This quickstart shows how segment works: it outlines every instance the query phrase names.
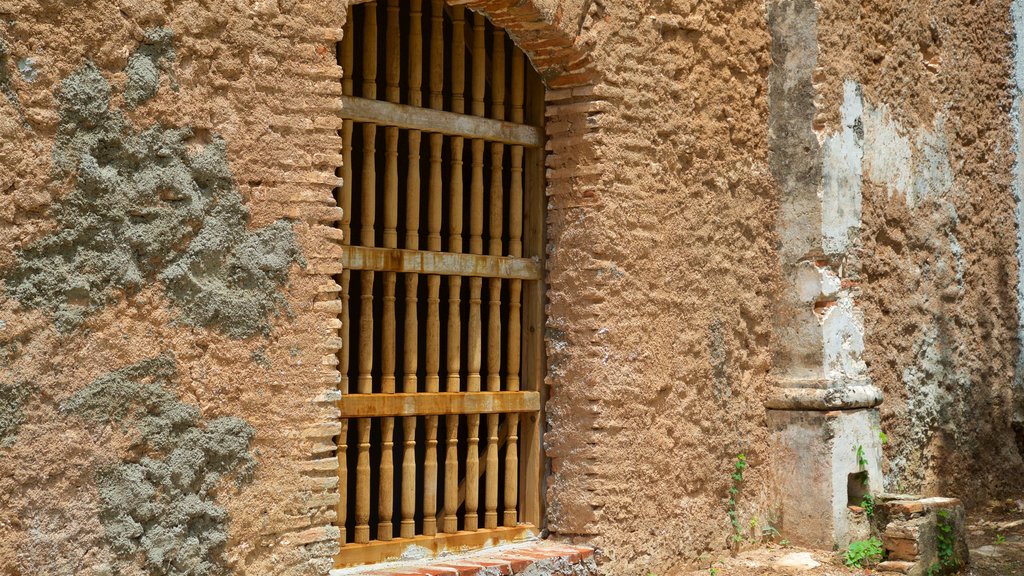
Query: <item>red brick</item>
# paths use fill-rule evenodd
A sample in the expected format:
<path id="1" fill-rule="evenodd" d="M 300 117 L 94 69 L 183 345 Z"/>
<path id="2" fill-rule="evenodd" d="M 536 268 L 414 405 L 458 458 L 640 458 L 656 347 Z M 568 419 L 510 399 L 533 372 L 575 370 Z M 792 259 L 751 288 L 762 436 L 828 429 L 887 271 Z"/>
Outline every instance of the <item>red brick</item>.
<path id="1" fill-rule="evenodd" d="M 919 554 L 918 542 L 914 539 L 894 538 L 883 535 L 884 546 L 888 552 L 888 558 L 894 560 L 903 560 L 912 561 L 917 559 Z"/>
<path id="2" fill-rule="evenodd" d="M 440 565 L 430 564 L 417 569 L 422 576 L 453 576 L 461 573 L 455 568 L 444 567 Z"/>
<path id="3" fill-rule="evenodd" d="M 439 568 L 452 568 L 456 570 L 459 576 L 475 576 L 481 572 L 484 568 L 484 566 L 478 563 L 474 560 L 469 562 L 445 562 L 434 565 Z"/>
<path id="4" fill-rule="evenodd" d="M 513 573 L 522 571 L 538 560 L 535 558 L 509 553 L 502 553 L 496 557 L 508 563 Z"/>

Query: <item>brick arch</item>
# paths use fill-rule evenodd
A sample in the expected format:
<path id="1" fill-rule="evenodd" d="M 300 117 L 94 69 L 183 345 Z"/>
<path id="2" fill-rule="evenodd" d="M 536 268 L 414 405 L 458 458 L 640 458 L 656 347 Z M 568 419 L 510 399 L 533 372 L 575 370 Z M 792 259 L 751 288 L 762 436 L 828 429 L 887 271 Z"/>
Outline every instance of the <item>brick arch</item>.
<path id="1" fill-rule="evenodd" d="M 577 412 L 596 401 L 568 392 L 578 387 L 562 385 L 586 377 L 577 371 L 557 370 L 582 354 L 568 341 L 579 342 L 579 335 L 598 333 L 600 326 L 594 304 L 608 279 L 588 272 L 604 266 L 594 252 L 594 243 L 580 239 L 595 234 L 584 222 L 586 215 L 601 209 L 601 191 L 608 186 L 602 154 L 601 116 L 610 106 L 602 94 L 600 70 L 593 64 L 590 54 L 537 7 L 535 0 L 469 0 L 460 3 L 487 16 L 495 25 L 503 27 L 539 73 L 545 85 L 546 179 L 546 294 L 544 343 L 546 349 L 545 404 L 551 408 L 545 416 L 544 433 L 561 437 L 560 448 L 545 453 L 549 467 L 542 487 L 543 505 L 557 514 L 542 510 L 545 526 L 553 536 L 579 543 L 591 542 L 593 536 L 592 513 L 597 507 L 588 478 L 574 473 L 562 477 L 551 470 L 577 469 L 579 463 L 593 459 L 587 439 L 593 432 Z M 565 237 L 567 249 L 560 248 Z M 550 415 L 563 414 L 559 420 Z"/>
<path id="2" fill-rule="evenodd" d="M 554 24 L 547 21 L 544 12 L 537 7 L 533 1 L 512 0 L 464 0 L 450 3 L 462 4 L 467 8 L 484 14 L 496 25 L 501 27 L 510 35 L 517 46 L 525 52 L 549 89 L 577 88 L 594 84 L 598 76 L 587 53 L 575 44 L 575 38 L 567 34 Z"/>
<path id="3" fill-rule="evenodd" d="M 576 38 L 549 21 L 544 11 L 538 8 L 534 0 L 455 0 L 450 4 L 459 4 L 485 15 L 496 25 L 502 27 L 525 54 L 544 82 L 547 149 L 547 193 L 556 208 L 561 204 L 574 205 L 593 203 L 594 195 L 587 184 L 596 183 L 596 178 L 585 178 L 595 165 L 596 123 L 591 119 L 604 111 L 605 102 L 600 100 L 595 89 L 600 79 L 600 72 L 593 63 L 588 52 L 576 43 Z M 557 224 L 549 218 L 548 225 Z"/>
<path id="4" fill-rule="evenodd" d="M 546 178 L 547 213 L 545 225 L 547 248 L 547 306 L 545 343 L 549 368 L 570 352 L 550 337 L 571 326 L 574 331 L 596 330 L 593 314 L 586 312 L 585 300 L 578 298 L 587 287 L 563 279 L 565 270 L 582 265 L 569 255 L 558 256 L 559 238 L 577 228 L 577 211 L 598 205 L 597 192 L 601 176 L 598 154 L 598 118 L 608 104 L 599 97 L 600 74 L 586 51 L 576 43 L 576 37 L 559 28 L 533 0 L 455 0 L 451 2 L 481 13 L 505 30 L 538 72 L 545 86 Z M 317 416 L 296 423 L 296 432 L 309 459 L 295 464 L 307 481 L 306 491 L 295 500 L 302 528 L 286 530 L 289 546 L 308 550 L 319 564 L 328 565 L 337 550 L 339 531 L 329 510 L 338 499 L 338 485 L 330 481 L 335 471 L 329 453 L 340 430 L 334 405 L 341 397 L 335 386 L 339 379 L 336 356 L 341 347 L 337 314 L 341 311 L 340 287 L 334 280 L 342 271 L 337 259 L 342 239 L 333 224 L 342 218 L 330 191 L 318 192 L 308 198 L 319 206 L 312 212 L 294 215 L 309 222 L 321 248 L 306 255 L 310 263 L 304 272 L 315 279 L 320 287 L 311 304 L 313 310 L 321 313 L 321 324 L 315 328 L 323 337 L 322 392 L 310 400 Z M 337 27 L 309 31 L 323 38 L 314 49 L 319 58 L 332 60 L 311 68 L 309 72 L 330 82 L 309 87 L 316 95 L 334 94 L 345 73 L 333 60 L 334 44 L 342 40 L 342 20 Z M 296 126 L 340 148 L 338 129 L 342 125 L 341 110 L 332 107 L 330 118 L 296 119 Z M 335 186 L 342 171 L 341 156 L 325 153 L 320 160 L 329 159 L 322 180 Z M 546 388 L 557 396 L 561 377 L 547 370 Z M 347 7 L 367 0 L 340 0 L 334 7 L 343 20 Z M 559 457 L 548 455 L 549 461 Z"/>

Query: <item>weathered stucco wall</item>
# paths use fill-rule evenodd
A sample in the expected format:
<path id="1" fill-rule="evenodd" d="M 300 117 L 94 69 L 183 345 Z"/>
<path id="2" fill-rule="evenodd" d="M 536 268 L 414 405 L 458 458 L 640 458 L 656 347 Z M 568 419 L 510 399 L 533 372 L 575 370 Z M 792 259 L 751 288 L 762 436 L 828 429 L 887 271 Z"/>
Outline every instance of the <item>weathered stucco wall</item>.
<path id="1" fill-rule="evenodd" d="M 845 159 L 855 163 L 863 213 L 857 283 L 865 313 L 865 358 L 871 379 L 886 393 L 881 425 L 890 440 L 886 446 L 886 487 L 893 491 L 951 494 L 972 504 L 1017 488 L 1024 465 L 1011 431 L 1014 373 L 1017 354 L 1017 271 L 1013 189 L 1014 131 L 1010 117 L 1013 46 L 1010 2 L 855 2 L 819 2 L 819 55 L 816 73 L 817 127 L 822 136 L 850 132 Z M 843 169 L 826 157 L 824 172 Z"/>
<path id="2" fill-rule="evenodd" d="M 335 545 L 329 529 L 302 533 L 329 520 L 333 471 L 311 472 L 313 443 L 302 434 L 330 420 L 330 406 L 313 400 L 332 385 L 320 372 L 331 329 L 314 305 L 324 278 L 315 273 L 325 244 L 320 224 L 336 216 L 332 209 L 334 127 L 305 126 L 313 117 L 329 117 L 333 85 L 320 76 L 335 59 L 328 42 L 343 13 L 327 2 L 161 3 L 13 1 L 0 4 L 0 279 L 0 571 L 6 574 L 215 574 L 227 572 L 262 574 L 324 572 Z"/>
<path id="3" fill-rule="evenodd" d="M 549 359 L 548 452 L 553 473 L 548 486 L 548 527 L 557 535 L 590 541 L 602 548 L 608 574 L 670 573 L 727 547 L 730 531 L 726 499 L 735 455 L 744 451 L 752 464 L 739 498 L 740 521 L 745 528 L 755 515 L 762 524 L 769 519 L 765 414 L 761 403 L 769 385 L 770 298 L 777 281 L 774 248 L 774 187 L 767 165 L 767 74 L 771 61 L 763 4 L 756 2 L 591 2 L 585 15 L 569 10 L 570 2 L 560 3 L 562 21 L 581 28 L 579 40 L 601 74 L 594 93 L 608 105 L 593 121 L 596 176 L 569 199 L 553 193 L 549 210 Z"/>
<path id="4" fill-rule="evenodd" d="M 330 246 L 314 226 L 333 215 L 322 210 L 337 147 L 322 102 L 329 94 L 330 29 L 339 29 L 344 7 L 339 3 L 183 4 L 169 12 L 156 3 L 129 9 L 99 3 L 86 10 L 27 0 L 5 8 L 3 57 L 5 153 L 13 172 L 4 183 L 4 366 L 5 422 L 3 567 L 76 573 L 124 562 L 139 550 L 161 563 L 157 532 L 181 527 L 172 520 L 142 519 L 114 494 L 139 474 L 152 487 L 166 481 L 159 468 L 183 439 L 164 433 L 165 413 L 179 414 L 197 470 L 216 457 L 218 474 L 191 488 L 219 518 L 198 557 L 240 572 L 271 573 L 315 556 L 330 557 L 331 543 L 295 547 L 330 530 L 290 538 L 288 532 L 323 523 L 330 513 L 305 511 L 293 501 L 315 484 L 298 472 L 311 447 L 297 436 L 331 415 L 309 403 L 325 388 L 319 368 L 329 334 L 322 314 L 336 294 L 315 275 Z M 548 520 L 552 534 L 602 545 L 609 573 L 670 570 L 726 545 L 729 528 L 725 502 L 734 456 L 745 451 L 752 465 L 739 505 L 743 522 L 768 514 L 762 397 L 768 385 L 769 294 L 774 287 L 771 182 L 765 163 L 764 98 L 768 53 L 763 10 L 756 4 L 708 3 L 652 7 L 642 3 L 538 2 L 537 25 L 549 30 L 526 46 L 549 81 L 554 156 L 550 186 L 549 453 Z M 595 73 L 581 74 L 557 61 L 565 44 L 589 55 Z M 241 428 L 231 454 L 218 454 L 217 426 Z M 223 277 L 225 269 L 262 272 L 256 280 Z M 244 284 L 246 301 L 229 291 L 232 282 Z M 600 76 L 594 91 L 570 89 Z M 330 505 L 330 494 L 312 497 L 313 504 Z M 139 407 L 123 404 L 128 396 L 145 398 Z M 146 507 L 146 490 L 129 503 Z M 58 287 L 68 274 L 80 285 Z M 107 253 L 128 243 L 131 254 Z"/>
<path id="5" fill-rule="evenodd" d="M 0 501 L 0 573 L 324 573 L 335 549 L 332 388 L 335 376 L 338 250 L 331 196 L 338 161 L 335 42 L 346 12 L 343 0 L 116 4 L 98 0 L 83 7 L 45 0 L 11 0 L 0 7 Z M 782 287 L 778 249 L 788 235 L 822 235 L 822 221 L 805 230 L 776 230 L 780 172 L 769 152 L 769 73 L 777 54 L 765 4 L 752 1 L 539 0 L 508 10 L 512 0 L 477 1 L 520 41 L 549 84 L 548 286 L 547 527 L 555 538 L 596 544 L 605 574 L 669 574 L 719 555 L 732 537 L 726 504 L 736 455 L 743 452 L 750 464 L 737 503 L 740 526 L 776 521 L 764 402 L 772 386 L 773 297 Z M 980 498 L 1010 491 L 1023 466 L 1009 435 L 1017 331 L 1012 129 L 1009 123 L 1012 47 L 1009 1 L 977 4 L 948 0 L 933 4 L 806 2 L 817 24 L 817 55 L 806 55 L 816 107 L 805 112 L 818 138 L 860 181 L 858 286 L 844 286 L 863 310 L 867 375 L 885 391 L 886 487 Z M 809 191 L 837 165 L 824 159 Z M 797 320 L 816 322 L 813 309 Z"/>

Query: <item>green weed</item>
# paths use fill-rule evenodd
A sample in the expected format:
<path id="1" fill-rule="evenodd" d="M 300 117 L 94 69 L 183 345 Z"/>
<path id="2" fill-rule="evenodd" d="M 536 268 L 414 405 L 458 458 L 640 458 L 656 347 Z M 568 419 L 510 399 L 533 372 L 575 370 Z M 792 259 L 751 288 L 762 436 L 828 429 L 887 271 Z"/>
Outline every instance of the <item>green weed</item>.
<path id="1" fill-rule="evenodd" d="M 844 562 L 848 567 L 857 568 L 862 568 L 864 564 L 877 562 L 882 559 L 884 552 L 881 541 L 877 538 L 874 537 L 864 540 L 855 541 L 850 544 L 844 555 Z"/>

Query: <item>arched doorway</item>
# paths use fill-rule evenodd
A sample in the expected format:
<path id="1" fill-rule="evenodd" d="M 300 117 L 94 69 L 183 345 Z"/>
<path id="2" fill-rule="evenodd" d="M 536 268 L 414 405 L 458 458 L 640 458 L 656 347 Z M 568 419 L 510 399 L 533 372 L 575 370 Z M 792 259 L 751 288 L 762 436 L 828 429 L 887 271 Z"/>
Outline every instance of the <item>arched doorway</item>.
<path id="1" fill-rule="evenodd" d="M 434 551 L 513 540 L 537 531 L 540 524 L 541 455 L 539 421 L 543 373 L 544 89 L 539 77 L 503 29 L 494 26 L 484 16 L 440 0 L 389 0 L 352 6 L 337 56 L 345 74 L 342 99 L 343 181 L 337 200 L 345 215 L 340 225 L 344 240 L 341 325 L 343 346 L 339 354 L 342 431 L 338 441 L 341 547 L 337 565 L 370 563 L 398 556 L 412 544 Z"/>

